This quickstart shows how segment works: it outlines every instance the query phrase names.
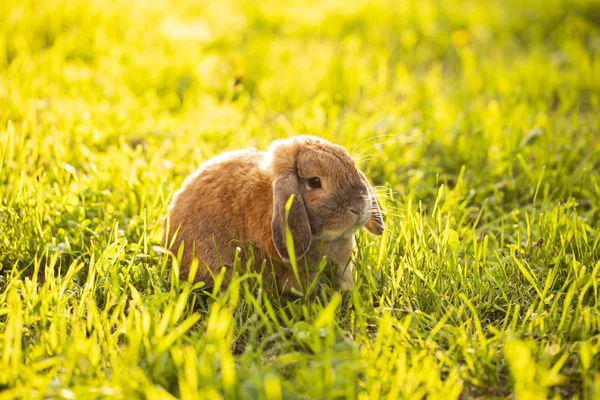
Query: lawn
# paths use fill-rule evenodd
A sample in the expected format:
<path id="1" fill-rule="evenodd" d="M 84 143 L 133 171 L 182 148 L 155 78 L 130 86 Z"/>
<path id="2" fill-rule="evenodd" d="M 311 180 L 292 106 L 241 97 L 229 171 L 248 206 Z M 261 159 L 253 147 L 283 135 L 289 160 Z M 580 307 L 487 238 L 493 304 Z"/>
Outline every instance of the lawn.
<path id="1" fill-rule="evenodd" d="M 280 1 L 1 0 L 0 25 L 0 398 L 243 398 L 390 398 L 426 399 L 520 398 L 600 398 L 600 2 L 596 0 L 472 0 Z M 355 289 L 342 293 L 325 284 L 314 297 L 283 300 L 262 290 L 260 279 L 240 265 L 229 288 L 208 290 L 179 278 L 160 246 L 161 222 L 169 200 L 184 178 L 204 161 L 222 151 L 253 146 L 264 149 L 272 140 L 299 134 L 317 135 L 347 147 L 375 187 L 385 214 L 386 231 L 379 237 L 360 231 L 355 254 Z"/>

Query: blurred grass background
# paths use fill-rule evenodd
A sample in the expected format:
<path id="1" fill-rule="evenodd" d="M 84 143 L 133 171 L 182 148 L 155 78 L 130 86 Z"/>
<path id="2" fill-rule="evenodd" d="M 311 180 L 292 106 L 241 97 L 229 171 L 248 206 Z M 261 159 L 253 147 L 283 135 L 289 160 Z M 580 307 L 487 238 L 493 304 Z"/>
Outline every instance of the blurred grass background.
<path id="1" fill-rule="evenodd" d="M 0 378 L 1 398 L 65 397 L 300 398 L 435 398 L 600 396 L 600 316 L 597 285 L 600 266 L 600 2 L 595 0 L 373 1 L 115 1 L 1 0 L 0 30 Z M 376 186 L 386 210 L 387 233 L 380 240 L 361 232 L 356 259 L 358 288 L 342 297 L 327 289 L 320 297 L 283 305 L 263 293 L 255 279 L 244 274 L 226 292 L 207 294 L 170 274 L 156 250 L 160 221 L 171 193 L 204 160 L 224 150 L 252 146 L 265 148 L 271 140 L 301 133 L 316 134 L 347 147 Z"/>

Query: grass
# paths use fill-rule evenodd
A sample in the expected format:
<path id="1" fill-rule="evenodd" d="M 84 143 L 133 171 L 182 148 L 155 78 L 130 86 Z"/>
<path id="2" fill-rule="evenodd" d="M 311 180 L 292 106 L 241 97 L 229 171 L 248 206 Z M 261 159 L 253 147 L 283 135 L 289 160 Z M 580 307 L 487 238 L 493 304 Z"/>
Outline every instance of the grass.
<path id="1" fill-rule="evenodd" d="M 0 32 L 0 398 L 390 398 L 600 398 L 600 24 L 600 3 L 592 0 L 385 1 L 226 2 L 2 0 Z M 227 149 L 267 145 L 271 140 L 300 133 L 316 134 L 347 147 L 376 186 L 386 214 L 387 231 L 380 239 L 361 231 L 355 256 L 356 289 L 348 294 L 325 288 L 316 297 L 285 303 L 263 292 L 258 277 L 240 270 L 229 289 L 208 291 L 179 279 L 158 247 L 160 222 L 170 195 L 201 162 Z"/>

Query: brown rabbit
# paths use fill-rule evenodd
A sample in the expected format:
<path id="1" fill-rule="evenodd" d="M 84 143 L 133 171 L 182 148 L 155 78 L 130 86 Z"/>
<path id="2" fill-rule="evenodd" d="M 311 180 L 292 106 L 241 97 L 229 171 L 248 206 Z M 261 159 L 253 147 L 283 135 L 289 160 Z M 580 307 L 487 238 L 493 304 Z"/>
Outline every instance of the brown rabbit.
<path id="1" fill-rule="evenodd" d="M 265 259 L 268 267 L 263 271 L 264 282 L 286 292 L 310 282 L 323 256 L 327 258 L 330 268 L 336 268 L 337 280 L 346 289 L 352 288 L 352 266 L 348 262 L 355 244 L 354 233 L 363 226 L 371 233 L 381 235 L 384 228 L 380 209 L 372 189 L 363 173 L 359 171 L 349 153 L 343 147 L 314 136 L 299 136 L 273 142 L 265 153 L 255 149 L 226 152 L 206 162 L 186 179 L 174 196 L 164 221 L 165 232 L 163 242 L 177 255 L 180 245 L 184 245 L 181 267 L 182 274 L 186 275 L 195 256 L 200 262 L 195 280 L 212 284 L 212 275 L 218 273 L 222 265 L 232 267 L 236 247 L 242 248 L 241 259 L 249 259 L 251 252 L 258 270 Z M 294 196 L 288 218 L 301 281 L 299 285 L 291 267 L 285 237 L 285 207 L 290 195 Z M 227 268 L 229 278 L 232 271 Z"/>

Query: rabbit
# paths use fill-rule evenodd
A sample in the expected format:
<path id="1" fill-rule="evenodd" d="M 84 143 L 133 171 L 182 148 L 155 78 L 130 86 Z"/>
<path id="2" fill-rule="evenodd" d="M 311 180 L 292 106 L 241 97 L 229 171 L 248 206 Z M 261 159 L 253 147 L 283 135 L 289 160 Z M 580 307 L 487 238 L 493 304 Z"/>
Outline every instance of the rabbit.
<path id="1" fill-rule="evenodd" d="M 199 264 L 194 281 L 204 281 L 209 287 L 214 283 L 213 278 L 223 266 L 228 266 L 224 284 L 231 276 L 236 247 L 243 261 L 253 257 L 257 271 L 266 260 L 266 267 L 263 271 L 263 283 L 283 293 L 299 290 L 314 278 L 321 260 L 325 256 L 332 274 L 342 289 L 351 290 L 353 286 L 352 265 L 349 260 L 355 244 L 354 232 L 363 227 L 372 234 L 381 235 L 385 229 L 381 210 L 372 188 L 345 148 L 315 136 L 296 136 L 273 141 L 264 153 L 255 148 L 226 152 L 207 161 L 188 177 L 173 197 L 163 222 L 163 244 L 177 255 L 182 244 L 183 248 L 180 270 L 183 276 L 188 274 L 193 259 L 197 257 Z M 286 242 L 285 207 L 292 194 L 293 198 L 287 221 L 293 240 L 293 245 L 300 281 L 298 282 L 292 268 Z"/>

